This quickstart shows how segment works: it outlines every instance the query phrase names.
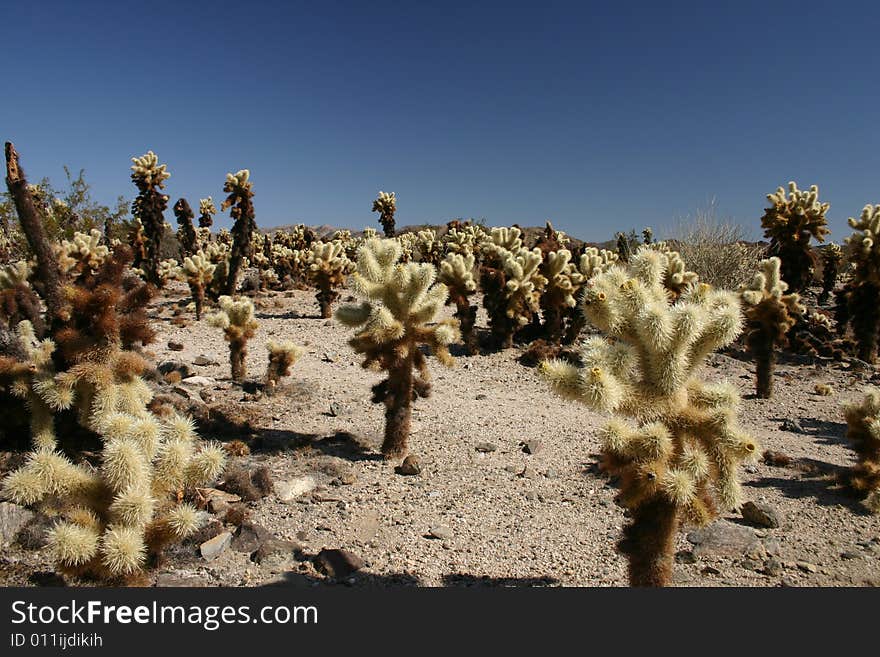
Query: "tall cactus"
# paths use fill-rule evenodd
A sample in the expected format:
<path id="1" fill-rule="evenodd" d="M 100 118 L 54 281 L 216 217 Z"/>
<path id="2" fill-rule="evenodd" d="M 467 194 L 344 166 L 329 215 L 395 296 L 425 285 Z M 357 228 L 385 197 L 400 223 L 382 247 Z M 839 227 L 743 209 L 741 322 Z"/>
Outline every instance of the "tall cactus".
<path id="1" fill-rule="evenodd" d="M 239 171 L 235 174 L 228 173 L 223 189 L 228 195 L 221 205 L 221 211 L 231 207 L 230 214 L 234 221 L 232 230 L 233 240 L 228 274 L 224 289 L 225 295 L 230 296 L 234 294 L 240 269 L 244 260 L 251 257 L 252 243 L 252 236 L 257 230 L 254 207 L 252 201 L 254 193 L 249 170 L 245 169 Z"/>
<path id="2" fill-rule="evenodd" d="M 182 259 L 195 253 L 198 249 L 198 240 L 196 232 L 192 222 L 194 214 L 189 204 L 185 198 L 180 198 L 173 207 L 173 211 L 175 215 L 178 225 L 178 231 L 177 236 L 181 261 Z"/>
<path id="3" fill-rule="evenodd" d="M 170 177 L 165 164 L 159 164 L 157 156 L 149 150 L 144 156 L 132 158 L 131 178 L 139 192 L 132 204 L 132 214 L 142 225 L 144 231 L 146 256 L 142 265 L 146 280 L 157 287 L 161 287 L 163 282 L 159 274 L 161 255 L 161 244 L 165 229 L 164 212 L 167 208 L 169 197 L 160 191 L 165 188 L 165 181 Z"/>
<path id="4" fill-rule="evenodd" d="M 858 458 L 857 464 L 850 469 L 846 476 L 846 481 L 852 490 L 863 499 L 866 507 L 873 513 L 880 514 L 880 390 L 872 388 L 866 390 L 864 399 L 859 403 L 845 404 L 844 413 L 847 424 L 847 435 Z"/>
<path id="5" fill-rule="evenodd" d="M 853 234 L 845 240 L 848 258 L 855 266 L 853 278 L 837 296 L 838 306 L 836 313 L 839 330 L 844 333 L 848 324 L 852 326 L 853 334 L 858 345 L 859 358 L 868 362 L 873 362 L 877 354 L 877 341 L 880 330 L 880 206 L 866 205 L 863 209 L 859 219 L 849 218 L 849 224 L 853 229 Z"/>
<path id="6" fill-rule="evenodd" d="M 315 297 L 319 303 L 321 318 L 332 318 L 332 305 L 340 296 L 338 289 L 343 285 L 351 263 L 347 257 L 343 243 L 339 241 L 325 242 L 318 241 L 312 244 L 308 252 L 304 253 L 307 270 L 307 276 L 309 283 L 319 289 Z"/>
<path id="7" fill-rule="evenodd" d="M 455 317 L 459 320 L 461 334 L 466 351 L 470 356 L 478 353 L 477 337 L 475 331 L 477 306 L 470 304 L 470 297 L 477 291 L 477 283 L 475 277 L 476 266 L 474 253 L 463 254 L 450 252 L 440 264 L 439 279 L 449 288 L 449 301 L 456 306 Z"/>
<path id="8" fill-rule="evenodd" d="M 809 190 L 799 190 L 797 184 L 793 181 L 788 183 L 788 195 L 783 187 L 779 187 L 776 192 L 766 195 L 771 204 L 760 220 L 765 236 L 771 239 L 768 256 L 778 256 L 781 261 L 781 276 L 793 292 L 801 292 L 811 283 L 815 266 L 814 257 L 810 245 L 813 238 L 822 243 L 830 231 L 827 227 L 826 214 L 831 204 L 820 202 L 818 198 L 818 186 L 812 185 Z"/>
<path id="9" fill-rule="evenodd" d="M 432 265 L 421 263 L 399 264 L 403 249 L 396 240 L 369 239 L 358 252 L 357 267 L 351 278 L 352 289 L 364 300 L 359 304 L 342 306 L 336 312 L 336 318 L 345 325 L 358 329 L 350 344 L 356 352 L 364 355 L 364 367 L 377 367 L 387 372 L 387 377 L 372 388 L 374 403 L 384 403 L 386 423 L 382 452 L 386 459 L 400 459 L 406 455 L 411 423 L 412 402 L 417 397 L 426 398 L 431 392 L 426 358 L 420 347 L 427 346 L 443 365 L 451 365 L 453 361 L 447 346 L 459 338 L 457 322 L 449 318 L 432 326 L 428 325 L 445 304 L 448 292 L 444 284 L 435 282 L 436 270 Z"/>
<path id="10" fill-rule="evenodd" d="M 386 238 L 393 238 L 395 235 L 395 215 L 397 207 L 396 202 L 396 198 L 394 192 L 388 193 L 380 191 L 376 200 L 373 201 L 372 211 L 380 213 L 379 221 L 383 228 L 384 234 Z"/>
<path id="11" fill-rule="evenodd" d="M 787 344 L 786 335 L 795 324 L 799 315 L 803 315 L 807 311 L 800 303 L 800 296 L 796 293 L 784 294 L 789 285 L 780 278 L 780 258 L 774 257 L 759 262 L 759 271 L 748 286 L 743 286 L 740 292 L 748 322 L 747 344 L 756 360 L 756 393 L 759 398 L 771 398 L 773 389 L 773 373 L 777 349 Z"/>
<path id="12" fill-rule="evenodd" d="M 712 351 L 733 341 L 741 330 L 740 304 L 735 293 L 714 290 L 705 284 L 689 287 L 674 303 L 663 284 L 665 260 L 660 253 L 643 247 L 632 256 L 628 265 L 618 264 L 592 279 L 586 289 L 582 308 L 591 322 L 608 336 L 586 339 L 581 353 L 582 367 L 558 360 L 544 361 L 541 369 L 558 395 L 584 403 L 595 409 L 634 419 L 635 425 L 614 418 L 603 431 L 603 468 L 620 479 L 620 502 L 629 510 L 632 519 L 618 547 L 629 559 L 629 578 L 632 585 L 666 585 L 671 579 L 675 533 L 682 522 L 703 525 L 737 504 L 741 493 L 736 470 L 739 461 L 756 453 L 756 443 L 736 425 L 737 392 L 730 384 L 710 384 L 700 379 L 698 370 Z"/>
<path id="13" fill-rule="evenodd" d="M 254 306 L 250 299 L 244 298 L 237 300 L 225 295 L 219 298 L 219 311 L 207 318 L 209 323 L 222 329 L 230 350 L 231 377 L 233 381 L 242 382 L 246 376 L 246 365 L 247 343 L 254 335 L 258 325 L 254 317 Z"/>
<path id="14" fill-rule="evenodd" d="M 836 285 L 840 270 L 840 266 L 843 259 L 843 249 L 838 245 L 834 243 L 830 243 L 822 249 L 822 289 L 818 299 L 819 304 L 825 303 L 833 291 Z"/>

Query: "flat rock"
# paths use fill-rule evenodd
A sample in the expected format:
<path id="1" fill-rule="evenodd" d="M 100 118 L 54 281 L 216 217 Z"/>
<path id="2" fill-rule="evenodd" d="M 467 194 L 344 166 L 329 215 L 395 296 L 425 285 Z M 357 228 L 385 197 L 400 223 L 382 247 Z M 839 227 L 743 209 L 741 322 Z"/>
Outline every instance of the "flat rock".
<path id="1" fill-rule="evenodd" d="M 184 347 L 182 343 L 175 342 L 170 340 L 167 344 L 168 349 L 172 351 L 183 351 Z"/>
<path id="2" fill-rule="evenodd" d="M 193 574 L 189 574 L 171 572 L 158 574 L 155 581 L 156 587 L 204 587 L 209 585 L 206 581 Z"/>
<path id="3" fill-rule="evenodd" d="M 198 355 L 193 360 L 193 364 L 199 366 L 215 366 L 219 365 L 219 362 L 204 355 Z"/>
<path id="4" fill-rule="evenodd" d="M 431 527 L 428 533 L 429 537 L 438 539 L 443 541 L 447 541 L 452 539 L 454 535 L 453 531 L 450 527 L 443 525 L 438 525 Z"/>
<path id="5" fill-rule="evenodd" d="M 314 477 L 310 475 L 307 475 L 284 481 L 278 481 L 274 482 L 274 489 L 276 494 L 281 501 L 287 503 L 292 501 L 312 491 L 316 488 L 318 483 Z"/>
<path id="6" fill-rule="evenodd" d="M 755 535 L 753 530 L 721 519 L 708 526 L 691 531 L 687 536 L 687 540 L 695 545 L 693 552 L 697 557 L 708 556 L 754 556 L 765 551 L 763 546 Z"/>
<path id="7" fill-rule="evenodd" d="M 286 565 L 290 563 L 298 553 L 302 552 L 302 546 L 298 543 L 276 538 L 272 538 L 262 543 L 252 556 L 252 560 L 259 564 L 272 567 L 277 567 Z"/>
<path id="8" fill-rule="evenodd" d="M 229 531 L 224 531 L 214 537 L 204 542 L 200 546 L 200 553 L 203 558 L 208 561 L 212 561 L 218 557 L 230 547 L 233 536 Z"/>
<path id="9" fill-rule="evenodd" d="M 24 507 L 16 504 L 5 502 L 0 503 L 0 547 L 4 547 L 13 542 L 16 536 L 22 528 L 35 518 L 35 513 Z"/>
<path id="10" fill-rule="evenodd" d="M 489 442 L 480 442 L 475 445 L 476 451 L 484 453 L 488 453 L 493 452 L 497 450 L 497 445 Z"/>
<path id="11" fill-rule="evenodd" d="M 530 440 L 523 443 L 522 451 L 527 454 L 534 455 L 541 451 L 543 447 L 542 441 L 538 440 Z"/>
<path id="12" fill-rule="evenodd" d="M 211 386 L 215 385 L 216 381 L 210 377 L 198 376 L 192 376 L 182 379 L 181 383 L 184 385 L 196 387 L 204 387 Z"/>
<path id="13" fill-rule="evenodd" d="M 331 402 L 329 406 L 329 414 L 333 417 L 337 417 L 350 414 L 351 411 L 349 406 L 345 404 L 338 402 Z"/>
<path id="14" fill-rule="evenodd" d="M 351 575 L 364 567 L 365 563 L 359 556 L 345 549 L 322 549 L 320 553 L 314 558 L 313 562 L 317 570 L 332 578 L 343 579 Z"/>
<path id="15" fill-rule="evenodd" d="M 770 528 L 776 528 L 780 527 L 780 518 L 776 509 L 768 504 L 761 502 L 755 502 L 749 501 L 743 504 L 741 511 L 743 519 L 750 524 L 757 527 Z"/>

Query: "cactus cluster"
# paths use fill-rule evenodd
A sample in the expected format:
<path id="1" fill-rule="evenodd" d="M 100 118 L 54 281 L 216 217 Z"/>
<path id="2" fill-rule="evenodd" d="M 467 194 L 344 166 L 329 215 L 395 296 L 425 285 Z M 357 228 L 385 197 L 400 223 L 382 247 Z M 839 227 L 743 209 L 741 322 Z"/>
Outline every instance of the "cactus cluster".
<path id="1" fill-rule="evenodd" d="M 849 224 L 853 229 L 853 234 L 845 240 L 847 255 L 854 268 L 852 278 L 837 295 L 838 306 L 836 312 L 839 331 L 843 333 L 850 324 L 858 347 L 859 358 L 868 362 L 873 362 L 877 354 L 877 341 L 880 328 L 880 238 L 880 206 L 866 205 L 858 219 L 849 218 Z"/>
<path id="2" fill-rule="evenodd" d="M 476 317 L 478 308 L 470 303 L 470 297 L 476 293 L 477 289 L 475 256 L 471 252 L 466 254 L 450 252 L 440 264 L 439 279 L 449 290 L 448 302 L 456 306 L 455 318 L 459 321 L 461 335 L 466 351 L 470 355 L 478 354 L 477 336 L 475 330 Z"/>
<path id="3" fill-rule="evenodd" d="M 252 256 L 252 237 L 257 231 L 254 208 L 252 200 L 254 194 L 249 170 L 243 169 L 234 174 L 228 172 L 223 190 L 228 196 L 221 204 L 221 211 L 230 209 L 230 215 L 234 221 L 232 232 L 232 245 L 226 282 L 223 290 L 225 295 L 230 296 L 234 294 L 236 289 L 239 271 L 244 265 L 244 261 Z"/>
<path id="4" fill-rule="evenodd" d="M 778 256 L 781 261 L 781 276 L 793 292 L 801 292 L 811 283 L 815 267 L 815 257 L 810 247 L 812 238 L 822 243 L 830 231 L 827 227 L 826 214 L 831 204 L 820 202 L 818 197 L 819 191 L 817 185 L 812 185 L 809 190 L 800 190 L 794 181 L 788 183 L 788 194 L 783 187 L 779 187 L 776 192 L 766 195 L 771 204 L 760 219 L 765 236 L 771 240 L 768 252 L 768 256 Z"/>
<path id="5" fill-rule="evenodd" d="M 767 398 L 772 397 L 773 383 L 773 373 L 777 349 L 787 344 L 787 333 L 795 325 L 797 317 L 804 314 L 806 309 L 801 305 L 799 295 L 795 293 L 784 294 L 789 286 L 780 277 L 780 258 L 773 257 L 759 262 L 759 270 L 748 285 L 741 288 L 740 295 L 745 308 L 745 315 L 748 321 L 747 344 L 756 361 L 756 393 L 758 397 Z"/>
<path id="6" fill-rule="evenodd" d="M 274 393 L 281 378 L 290 375 L 290 369 L 304 353 L 303 349 L 292 342 L 269 340 L 266 345 L 268 353 L 268 363 L 265 381 L 265 392 L 270 395 Z"/>
<path id="7" fill-rule="evenodd" d="M 338 289 L 345 283 L 345 278 L 351 267 L 351 262 L 346 255 L 344 246 L 341 241 L 323 242 L 319 241 L 312 244 L 310 249 L 305 255 L 305 262 L 307 269 L 307 277 L 310 284 L 318 289 L 316 296 L 320 309 L 321 318 L 328 318 L 332 316 L 332 304 L 340 297 Z"/>
<path id="8" fill-rule="evenodd" d="M 825 303 L 835 288 L 840 271 L 840 266 L 843 259 L 843 249 L 838 245 L 832 242 L 827 245 L 821 250 L 822 268 L 822 289 L 817 302 L 821 304 Z"/>
<path id="9" fill-rule="evenodd" d="M 209 258 L 200 250 L 192 255 L 184 258 L 182 264 L 175 270 L 175 277 L 187 283 L 190 289 L 195 307 L 196 319 L 200 321 L 203 309 L 206 289 L 214 279 L 214 275 L 217 265 L 210 262 Z"/>
<path id="10" fill-rule="evenodd" d="M 635 425 L 616 418 L 603 430 L 603 468 L 619 479 L 621 502 L 632 515 L 618 548 L 628 557 L 630 582 L 634 585 L 666 585 L 671 579 L 675 533 L 681 522 L 702 525 L 739 503 L 740 493 L 736 465 L 758 451 L 755 442 L 736 423 L 737 392 L 730 384 L 709 384 L 699 378 L 699 369 L 711 352 L 732 342 L 742 329 L 738 295 L 702 284 L 690 287 L 673 301 L 664 286 L 665 260 L 659 252 L 644 247 L 631 256 L 628 264 L 619 263 L 591 280 L 584 293 L 583 310 L 591 322 L 606 335 L 584 341 L 580 366 L 557 360 L 546 361 L 541 369 L 558 395 L 587 404 L 595 409 L 634 419 Z"/>
<path id="11" fill-rule="evenodd" d="M 429 375 L 426 358 L 420 347 L 427 346 L 442 364 L 451 365 L 453 360 L 447 347 L 458 339 L 458 326 L 455 320 L 448 319 L 429 325 L 445 304 L 449 292 L 444 284 L 435 282 L 436 270 L 433 266 L 421 263 L 400 263 L 402 248 L 396 240 L 370 239 L 359 251 L 356 270 L 350 280 L 353 290 L 364 301 L 355 305 L 344 305 L 337 310 L 335 316 L 340 322 L 358 330 L 350 343 L 356 352 L 364 355 L 363 367 L 377 367 L 387 372 L 387 377 L 373 388 L 373 403 L 384 403 L 386 423 L 382 452 L 387 459 L 401 459 L 407 454 L 407 441 L 411 425 L 412 402 L 417 397 L 428 397 L 430 390 Z"/>
<path id="12" fill-rule="evenodd" d="M 847 436 L 859 462 L 847 472 L 846 482 L 854 492 L 862 498 L 866 507 L 873 513 L 880 514 L 880 390 L 873 388 L 867 390 L 861 403 L 852 403 L 844 406 L 844 414 L 847 425 Z"/>

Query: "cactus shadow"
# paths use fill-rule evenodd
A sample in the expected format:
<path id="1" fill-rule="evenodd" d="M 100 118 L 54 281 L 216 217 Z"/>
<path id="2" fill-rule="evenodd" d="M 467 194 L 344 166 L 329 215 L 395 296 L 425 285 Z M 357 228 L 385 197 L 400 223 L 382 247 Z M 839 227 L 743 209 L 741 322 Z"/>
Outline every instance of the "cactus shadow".
<path id="1" fill-rule="evenodd" d="M 375 452 L 370 446 L 365 444 L 354 435 L 345 431 L 338 431 L 331 435 L 327 436 L 311 433 L 307 434 L 283 429 L 255 429 L 256 435 L 252 443 L 252 450 L 261 452 L 300 451 L 307 451 L 312 450 L 330 456 L 353 462 L 372 461 L 384 460 L 382 455 Z"/>
<path id="2" fill-rule="evenodd" d="M 262 585 L 263 588 L 313 588 L 321 586 L 336 586 L 382 588 L 398 588 L 423 586 L 421 580 L 414 575 L 407 573 L 395 573 L 388 575 L 381 575 L 359 571 L 346 578 L 337 579 L 292 571 L 287 571 L 274 580 Z"/>
<path id="3" fill-rule="evenodd" d="M 825 444 L 830 445 L 848 445 L 849 441 L 845 437 L 847 426 L 845 423 L 823 420 L 812 418 L 796 418 L 802 429 L 798 434 L 818 438 Z M 792 418 L 777 416 L 768 419 L 774 422 L 782 423 Z"/>
<path id="4" fill-rule="evenodd" d="M 754 488 L 772 488 L 778 490 L 786 497 L 792 499 L 809 499 L 820 506 L 831 507 L 844 506 L 856 515 L 862 516 L 871 515 L 858 499 L 839 483 L 840 475 L 845 469 L 822 462 L 809 459 L 801 459 L 806 463 L 812 465 L 816 468 L 816 473 L 797 478 L 767 477 L 745 483 L 742 485 Z"/>
<path id="5" fill-rule="evenodd" d="M 466 573 L 451 573 L 443 576 L 443 585 L 447 587 L 453 587 L 470 588 L 474 587 L 489 588 L 499 587 L 510 588 L 519 588 L 526 587 L 530 588 L 558 586 L 560 582 L 556 578 L 547 576 L 541 577 L 492 577 L 485 575 L 480 576 Z"/>

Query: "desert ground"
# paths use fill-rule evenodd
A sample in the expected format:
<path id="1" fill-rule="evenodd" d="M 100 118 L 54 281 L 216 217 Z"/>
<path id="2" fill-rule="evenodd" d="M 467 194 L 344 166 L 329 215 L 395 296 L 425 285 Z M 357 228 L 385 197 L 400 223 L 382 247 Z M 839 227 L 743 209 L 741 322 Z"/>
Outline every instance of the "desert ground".
<path id="1" fill-rule="evenodd" d="M 198 535 L 173 548 L 152 572 L 149 584 L 164 586 L 307 586 L 340 583 L 353 586 L 626 586 L 626 561 L 614 548 L 627 517 L 615 502 L 616 488 L 598 469 L 599 431 L 606 419 L 580 405 L 553 396 L 536 371 L 517 362 L 523 348 L 471 356 L 455 350 L 456 366 L 447 369 L 432 359 L 433 395 L 415 402 L 410 449 L 421 465 L 418 475 L 401 474 L 378 454 L 384 425 L 384 407 L 370 403 L 370 388 L 381 376 L 365 369 L 347 343 L 352 331 L 332 320 L 319 319 L 313 291 L 261 292 L 254 297 L 260 326 L 247 355 L 248 382 L 242 386 L 229 381 L 228 349 L 221 330 L 194 320 L 185 286 L 175 283 L 150 305 L 158 338 L 148 349 L 162 372 L 182 371 L 182 381 L 155 373 L 156 394 L 195 415 L 202 438 L 246 443 L 251 453 L 231 456 L 227 470 L 267 468 L 274 490 L 260 500 L 240 502 L 211 490 L 202 492 L 216 514 Z M 680 586 L 859 586 L 880 584 L 880 517 L 871 515 L 834 482 L 836 473 L 855 462 L 846 440 L 841 404 L 858 399 L 875 377 L 874 368 L 858 361 L 838 362 L 780 355 L 773 400 L 754 399 L 754 364 L 737 348 L 711 356 L 705 374 L 709 379 L 734 381 L 742 395 L 740 422 L 777 459 L 760 458 L 741 471 L 745 500 L 755 503 L 750 512 L 733 511 L 706 529 L 680 531 L 673 583 Z M 0 585 L 90 584 L 58 576 L 40 538 L 52 519 L 30 516 L 9 520 L 0 561 Z M 261 394 L 268 338 L 292 340 L 306 350 L 273 397 Z M 6 453 L 0 459 L 1 470 L 11 469 L 19 455 Z M 829 384 L 832 394 L 818 395 L 816 384 Z M 477 326 L 487 326 L 482 309 Z"/>

